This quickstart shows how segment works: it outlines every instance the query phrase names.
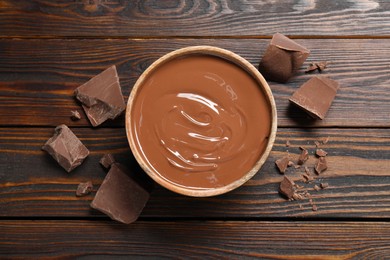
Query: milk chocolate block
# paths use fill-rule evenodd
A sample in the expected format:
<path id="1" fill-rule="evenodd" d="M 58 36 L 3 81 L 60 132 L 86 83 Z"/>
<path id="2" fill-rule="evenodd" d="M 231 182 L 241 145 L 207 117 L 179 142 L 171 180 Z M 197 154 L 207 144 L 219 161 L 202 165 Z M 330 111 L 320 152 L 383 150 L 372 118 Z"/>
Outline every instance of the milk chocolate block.
<path id="1" fill-rule="evenodd" d="M 297 43 L 283 35 L 277 32 L 273 37 L 259 65 L 259 70 L 266 79 L 269 80 L 283 83 L 288 81 L 289 78 L 293 76 L 296 71 L 300 68 L 311 52 L 303 46 Z"/>
<path id="2" fill-rule="evenodd" d="M 139 179 L 135 178 L 124 166 L 114 162 L 111 167 L 103 182 L 97 192 L 95 197 L 91 203 L 91 207 L 104 213 L 114 220 L 127 224 L 136 221 L 150 197 L 150 189 L 148 189 L 148 184 L 139 183 Z"/>
<path id="3" fill-rule="evenodd" d="M 54 136 L 49 139 L 42 148 L 44 150 L 48 152 L 67 172 L 71 171 L 82 163 L 85 158 L 90 154 L 88 150 L 67 126 L 63 124 L 56 127 L 55 130 Z"/>
<path id="4" fill-rule="evenodd" d="M 295 92 L 289 100 L 294 104 L 298 106 L 303 109 L 313 117 L 320 119 L 324 119 L 332 103 L 337 92 L 339 85 L 337 82 L 326 77 L 317 76 L 312 78 L 305 83 L 297 90 Z"/>
<path id="5" fill-rule="evenodd" d="M 125 105 L 115 65 L 114 65 L 96 76 L 75 90 L 75 94 L 77 99 L 82 102 L 82 106 L 89 120 L 94 127 L 100 125 L 108 119 L 113 119 L 120 115 L 125 109 Z"/>

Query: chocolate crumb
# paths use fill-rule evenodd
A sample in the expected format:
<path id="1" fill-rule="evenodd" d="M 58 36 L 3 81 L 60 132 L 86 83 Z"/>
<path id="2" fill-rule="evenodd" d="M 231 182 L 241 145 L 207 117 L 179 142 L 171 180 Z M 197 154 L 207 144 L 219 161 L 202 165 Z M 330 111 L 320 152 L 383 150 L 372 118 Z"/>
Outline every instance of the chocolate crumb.
<path id="1" fill-rule="evenodd" d="M 89 194 L 92 190 L 93 189 L 93 185 L 91 181 L 86 181 L 88 182 L 83 182 L 78 185 L 76 192 L 76 196 L 79 197 L 85 196 Z"/>
<path id="2" fill-rule="evenodd" d="M 317 211 L 318 210 L 317 206 L 313 204 L 312 207 L 312 211 Z"/>
<path id="3" fill-rule="evenodd" d="M 321 146 L 320 142 L 318 141 L 314 141 L 315 144 L 317 148 Z"/>
<path id="4" fill-rule="evenodd" d="M 314 185 L 313 189 L 314 187 L 314 190 L 319 191 L 321 189 L 318 185 Z"/>
<path id="5" fill-rule="evenodd" d="M 329 184 L 327 183 L 320 183 L 320 187 L 323 189 L 327 188 L 328 186 L 329 188 Z"/>
<path id="6" fill-rule="evenodd" d="M 309 157 L 308 150 L 302 147 L 299 148 L 302 150 L 302 151 L 298 159 L 298 160 L 297 164 L 299 165 L 303 165 L 305 161 L 307 161 Z"/>
<path id="7" fill-rule="evenodd" d="M 317 149 L 316 151 L 316 155 L 319 157 L 325 157 L 328 153 L 322 149 Z"/>
<path id="8" fill-rule="evenodd" d="M 315 166 L 315 172 L 316 170 L 317 174 L 319 174 L 326 170 L 327 168 L 327 163 L 325 157 L 320 157 L 317 162 Z"/>
<path id="9" fill-rule="evenodd" d="M 80 120 L 81 118 L 81 117 L 80 113 L 76 110 L 72 110 L 71 113 L 71 119 L 74 121 Z"/>
<path id="10" fill-rule="evenodd" d="M 280 172 L 284 174 L 287 168 L 289 161 L 289 159 L 287 155 L 286 157 L 284 157 L 275 161 L 275 163 L 278 168 Z"/>
<path id="11" fill-rule="evenodd" d="M 105 154 L 100 160 L 99 162 L 104 168 L 109 169 L 114 162 L 115 164 L 115 160 L 112 154 Z"/>
<path id="12" fill-rule="evenodd" d="M 311 63 L 305 71 L 305 73 L 309 73 L 313 72 L 317 70 L 318 72 L 322 72 L 326 67 L 327 69 L 328 62 L 326 61 L 320 61 L 322 62 L 317 62 Z"/>
<path id="13" fill-rule="evenodd" d="M 285 147 L 290 147 L 291 144 L 289 140 L 287 140 L 285 145 L 287 146 Z"/>
<path id="14" fill-rule="evenodd" d="M 329 141 L 329 136 L 322 141 L 323 144 L 327 144 Z"/>
<path id="15" fill-rule="evenodd" d="M 309 182 L 314 180 L 315 179 L 311 176 L 305 173 L 302 173 L 304 174 L 300 174 L 305 178 L 305 182 Z"/>
<path id="16" fill-rule="evenodd" d="M 290 179 L 286 176 L 284 176 L 284 178 L 280 184 L 279 191 L 289 199 L 293 198 L 293 197 L 295 194 L 294 187 L 295 183 Z"/>

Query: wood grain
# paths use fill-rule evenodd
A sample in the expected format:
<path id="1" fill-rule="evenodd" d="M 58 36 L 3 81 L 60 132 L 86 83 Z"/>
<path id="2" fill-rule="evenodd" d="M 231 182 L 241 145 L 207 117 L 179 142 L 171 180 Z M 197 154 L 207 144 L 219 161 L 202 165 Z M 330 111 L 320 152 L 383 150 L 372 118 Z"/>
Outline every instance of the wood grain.
<path id="1" fill-rule="evenodd" d="M 74 89 L 109 66 L 117 64 L 123 93 L 127 97 L 136 80 L 151 63 L 168 52 L 183 47 L 200 44 L 221 47 L 235 52 L 257 66 L 269 40 L 251 39 L 244 40 L 210 39 L 98 40 L 4 40 L 0 41 L 0 115 L 0 125 L 54 126 L 63 123 L 74 126 L 90 126 L 84 115 L 81 121 L 73 122 L 70 118 L 70 110 L 81 109 L 73 97 Z M 386 39 L 305 39 L 297 41 L 307 47 L 313 52 L 296 76 L 288 84 L 269 83 L 274 94 L 278 113 L 278 125 L 284 127 L 294 126 L 305 127 L 353 126 L 390 127 L 390 93 L 388 89 L 390 82 L 388 71 L 390 64 L 390 46 Z M 289 104 L 288 99 L 297 88 L 312 76 L 303 72 L 309 62 L 327 60 L 331 62 L 328 69 L 322 74 L 337 80 L 341 85 L 336 98 L 325 120 L 312 120 L 303 112 Z M 103 126 L 124 126 L 124 116 L 112 122 L 108 122 Z"/>
<path id="2" fill-rule="evenodd" d="M 227 219 L 231 218 L 296 217 L 357 217 L 390 218 L 390 132 L 386 129 L 286 129 L 279 129 L 274 147 L 269 158 L 258 174 L 243 186 L 236 190 L 224 195 L 210 198 L 192 198 L 179 195 L 157 186 L 143 213 L 142 218 L 159 218 L 163 217 L 184 218 L 210 218 Z M 92 153 L 83 164 L 68 175 L 49 155 L 39 149 L 54 131 L 49 128 L 0 128 L 0 217 L 105 217 L 97 211 L 90 209 L 89 204 L 105 175 L 103 168 L 97 163 L 103 153 L 112 152 L 118 161 L 125 164 L 136 173 L 143 174 L 131 153 L 126 139 L 124 129 L 119 128 L 109 129 L 73 128 L 74 132 Z M 304 169 L 288 169 L 287 175 L 308 188 L 314 202 L 319 210 L 314 212 L 308 200 L 289 202 L 278 193 L 279 184 L 283 177 L 275 167 L 275 160 L 287 155 L 287 149 L 293 162 L 297 160 L 301 146 L 309 148 L 310 158 L 306 164 L 312 172 L 316 161 L 314 141 L 329 137 L 329 143 L 321 147 L 329 153 L 327 158 L 329 166 L 328 170 L 321 174 L 314 183 L 305 184 L 301 181 Z M 87 197 L 75 198 L 75 191 L 79 182 L 91 180 L 95 186 L 94 192 Z M 314 185 L 327 181 L 331 187 L 317 192 L 313 190 Z M 285 146 L 287 139 L 291 144 L 290 148 Z"/>
<path id="3" fill-rule="evenodd" d="M 0 229 L 5 236 L 0 236 L 0 257 L 7 258 L 70 258 L 99 257 L 108 258 L 112 257 L 151 258 L 238 259 L 363 259 L 386 259 L 390 253 L 390 223 L 384 222 L 371 223 L 367 222 L 277 222 L 228 222 L 211 221 L 197 222 L 189 221 L 157 222 L 138 222 L 128 225 L 118 224 L 112 221 L 0 221 Z"/>
<path id="4" fill-rule="evenodd" d="M 155 1 L 88 0 L 63 1 L 33 0 L 1 0 L 0 5 L 0 35 L 10 37 L 62 36 L 77 37 L 148 37 L 187 36 L 269 36 L 277 32 L 290 35 L 335 36 L 357 35 L 370 36 L 390 36 L 390 3 L 386 0 L 360 0 L 352 1 L 302 0 L 296 1 L 290 0 L 254 1 L 238 0 L 240 1 L 221 0 L 217 1 L 205 0 Z"/>

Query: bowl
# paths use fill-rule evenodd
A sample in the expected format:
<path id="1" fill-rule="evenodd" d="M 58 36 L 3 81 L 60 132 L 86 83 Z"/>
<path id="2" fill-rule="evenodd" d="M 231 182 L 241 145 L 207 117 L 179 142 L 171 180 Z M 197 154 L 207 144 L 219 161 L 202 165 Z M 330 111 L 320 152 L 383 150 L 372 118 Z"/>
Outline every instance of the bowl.
<path id="1" fill-rule="evenodd" d="M 270 88 L 260 72 L 244 58 L 230 51 L 212 46 L 192 46 L 173 51 L 158 59 L 145 70 L 136 82 L 130 94 L 126 112 L 126 133 L 130 147 L 135 158 L 144 171 L 155 181 L 171 191 L 188 196 L 201 197 L 220 195 L 240 187 L 257 173 L 266 160 L 274 143 L 277 127 L 277 118 L 275 102 Z"/>

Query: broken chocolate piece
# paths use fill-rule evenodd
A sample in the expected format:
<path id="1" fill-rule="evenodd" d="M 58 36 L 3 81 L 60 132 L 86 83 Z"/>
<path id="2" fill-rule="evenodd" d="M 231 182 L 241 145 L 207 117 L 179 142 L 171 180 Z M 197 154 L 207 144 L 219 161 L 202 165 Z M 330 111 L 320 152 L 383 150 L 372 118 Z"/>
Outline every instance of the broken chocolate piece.
<path id="1" fill-rule="evenodd" d="M 325 157 L 327 154 L 327 152 L 321 149 L 317 149 L 316 151 L 316 155 L 319 157 Z"/>
<path id="2" fill-rule="evenodd" d="M 320 183 L 320 187 L 323 189 L 327 188 L 328 186 L 329 188 L 329 184 L 327 183 Z"/>
<path id="3" fill-rule="evenodd" d="M 319 158 L 315 166 L 315 172 L 316 170 L 317 174 L 319 174 L 326 170 L 327 168 L 327 163 L 325 157 L 319 157 Z"/>
<path id="4" fill-rule="evenodd" d="M 314 187 L 314 190 L 318 191 L 322 189 L 317 185 L 314 185 L 313 189 Z"/>
<path id="5" fill-rule="evenodd" d="M 112 154 L 105 154 L 100 160 L 99 162 L 104 168 L 109 169 L 112 164 L 115 163 L 115 160 Z"/>
<path id="6" fill-rule="evenodd" d="M 286 176 L 284 176 L 284 178 L 280 184 L 280 192 L 285 195 L 288 199 L 292 199 L 295 194 L 295 190 L 294 187 L 295 183 Z"/>
<path id="7" fill-rule="evenodd" d="M 319 71 L 317 72 L 321 72 L 327 67 L 328 63 L 327 61 L 320 61 L 322 62 L 317 62 L 311 63 L 307 69 L 306 68 L 305 73 L 308 73 L 313 72 L 317 70 Z"/>
<path id="8" fill-rule="evenodd" d="M 136 221 L 150 197 L 150 183 L 139 183 L 140 179 L 133 174 L 132 174 L 122 165 L 118 163 L 113 163 L 103 182 L 97 192 L 95 197 L 91 203 L 91 207 L 104 213 L 114 220 L 127 224 Z"/>
<path id="9" fill-rule="evenodd" d="M 321 146 L 320 142 L 318 141 L 314 141 L 315 145 L 317 148 Z"/>
<path id="10" fill-rule="evenodd" d="M 305 161 L 307 161 L 309 157 L 309 155 L 308 150 L 302 147 L 299 148 L 302 150 L 300 156 L 299 156 L 297 164 L 299 165 L 303 165 Z"/>
<path id="11" fill-rule="evenodd" d="M 306 173 L 302 173 L 301 175 L 305 178 L 305 182 L 310 182 L 314 180 L 314 178 L 310 175 L 309 175 Z"/>
<path id="12" fill-rule="evenodd" d="M 275 163 L 278 168 L 280 172 L 284 174 L 286 170 L 289 163 L 289 159 L 287 155 L 286 157 L 284 157 L 275 161 Z"/>
<path id="13" fill-rule="evenodd" d="M 94 127 L 100 125 L 108 119 L 113 119 L 120 115 L 125 109 L 125 105 L 115 65 L 114 65 L 96 76 L 75 90 L 75 94 L 77 99 L 82 102 L 82 106 L 89 120 Z"/>
<path id="14" fill-rule="evenodd" d="M 88 195 L 92 190 L 93 189 L 93 185 L 91 181 L 86 181 L 88 182 L 83 182 L 78 185 L 76 192 L 76 196 L 79 197 Z"/>
<path id="15" fill-rule="evenodd" d="M 335 97 L 339 84 L 335 81 L 325 77 L 313 77 L 302 85 L 299 89 L 295 91 L 289 101 L 301 108 L 311 115 L 312 117 L 320 119 L 324 119 Z"/>
<path id="16" fill-rule="evenodd" d="M 46 142 L 42 149 L 48 152 L 67 172 L 71 171 L 82 163 L 85 158 L 89 155 L 89 151 L 66 125 L 63 124 L 56 127 L 54 135 Z"/>
<path id="17" fill-rule="evenodd" d="M 81 117 L 80 113 L 76 110 L 72 111 L 71 112 L 71 118 L 73 121 L 80 120 L 81 118 Z"/>
<path id="18" fill-rule="evenodd" d="M 289 78 L 293 76 L 296 71 L 300 68 L 310 53 L 310 51 L 301 45 L 283 35 L 277 32 L 273 37 L 259 64 L 259 70 L 266 79 L 269 80 L 283 83 L 288 81 Z"/>
<path id="19" fill-rule="evenodd" d="M 318 209 L 318 208 L 314 203 L 312 206 L 312 211 L 317 211 Z"/>

